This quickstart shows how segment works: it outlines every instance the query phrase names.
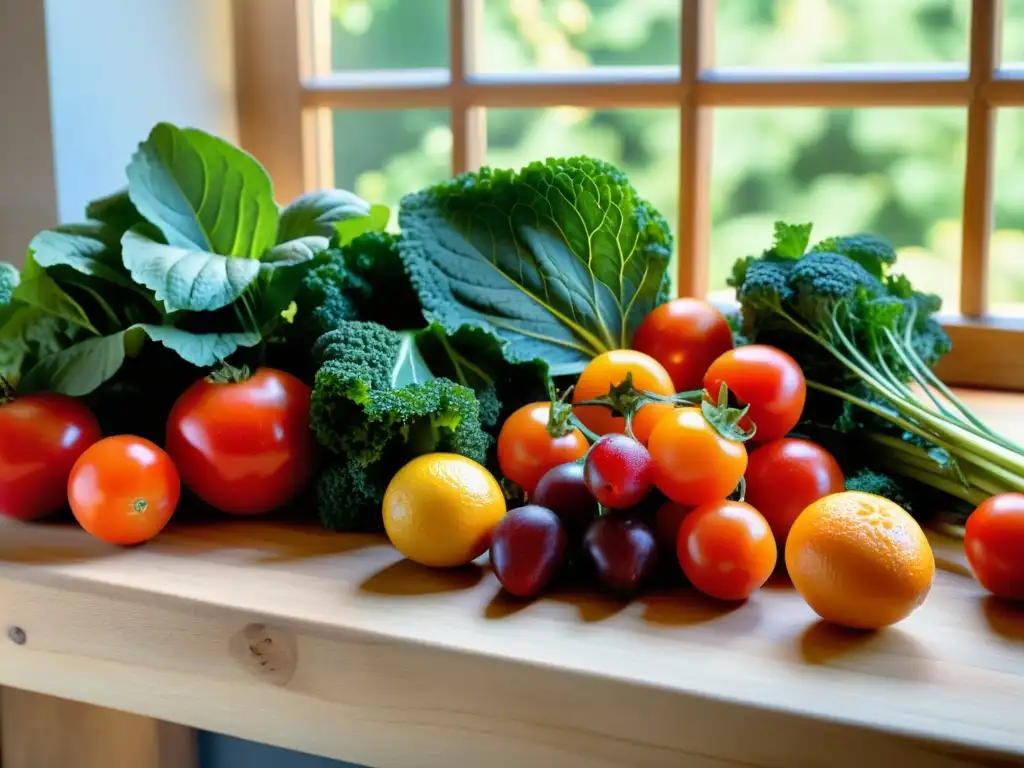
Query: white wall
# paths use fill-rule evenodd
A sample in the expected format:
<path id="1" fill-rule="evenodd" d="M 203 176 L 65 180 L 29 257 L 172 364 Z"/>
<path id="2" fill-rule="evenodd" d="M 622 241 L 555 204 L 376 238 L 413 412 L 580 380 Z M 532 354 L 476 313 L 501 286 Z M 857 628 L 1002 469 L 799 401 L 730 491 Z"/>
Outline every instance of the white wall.
<path id="1" fill-rule="evenodd" d="M 125 185 L 124 170 L 135 148 L 156 122 L 165 121 L 209 130 L 232 141 L 237 140 L 230 0 L 46 0 L 46 23 L 58 214 L 62 222 L 82 220 L 86 203 Z M 0 0 L 0 6 L 33 4 L 42 0 Z"/>
<path id="2" fill-rule="evenodd" d="M 56 217 L 43 5 L 43 0 L 0 0 L 0 260 L 21 264 L 28 241 L 36 231 L 53 225 Z"/>

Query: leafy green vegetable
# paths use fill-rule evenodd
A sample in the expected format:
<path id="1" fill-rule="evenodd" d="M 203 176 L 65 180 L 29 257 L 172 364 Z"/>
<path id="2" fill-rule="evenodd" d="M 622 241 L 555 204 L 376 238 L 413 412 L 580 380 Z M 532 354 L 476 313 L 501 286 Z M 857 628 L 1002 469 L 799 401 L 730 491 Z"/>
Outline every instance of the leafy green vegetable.
<path id="1" fill-rule="evenodd" d="M 329 240 L 335 236 L 340 223 L 350 221 L 355 225 L 358 220 L 364 232 L 384 228 L 390 215 L 386 206 L 372 205 L 350 192 L 338 188 L 307 193 L 297 198 L 281 212 L 278 239 L 279 243 L 311 235 L 321 236 Z"/>
<path id="2" fill-rule="evenodd" d="M 182 129 L 160 122 L 140 145 L 127 169 L 129 197 L 141 215 L 161 231 L 168 246 L 186 251 L 197 251 L 229 256 L 257 258 L 277 241 L 278 213 L 269 176 L 258 162 L 242 150 L 219 138 L 195 129 Z"/>
<path id="3" fill-rule="evenodd" d="M 70 227 L 59 227 L 53 230 L 45 230 L 37 234 L 30 243 L 29 247 L 37 264 L 45 268 L 67 266 L 84 275 L 92 276 L 129 289 L 135 289 L 135 284 L 122 264 L 117 232 L 103 225 L 78 225 Z"/>
<path id="4" fill-rule="evenodd" d="M 168 313 L 184 310 L 196 312 L 216 310 L 229 305 L 241 296 L 259 274 L 261 262 L 253 258 L 233 258 L 205 251 L 171 246 L 154 241 L 136 228 L 125 233 L 122 242 L 124 264 L 130 272 L 133 279 L 153 292 L 157 300 L 163 302 Z"/>
<path id="5" fill-rule="evenodd" d="M 117 192 L 89 203 L 86 208 L 86 218 L 104 224 L 115 231 L 122 233 L 146 221 L 133 204 L 126 188 Z"/>
<path id="6" fill-rule="evenodd" d="M 30 251 L 21 274 L 20 282 L 12 291 L 12 299 L 83 328 L 92 333 L 98 335 L 97 331 L 80 305 L 60 287 L 35 259 Z"/>
<path id="7" fill-rule="evenodd" d="M 663 298 L 673 240 L 664 219 L 638 195 L 621 172 L 604 162 L 579 157 L 531 164 L 518 173 L 485 168 L 404 198 L 400 207 L 401 253 L 429 322 L 439 322 L 449 333 L 465 326 L 483 329 L 500 340 L 510 361 L 546 358 L 557 372 L 577 371 L 591 358 L 607 350 L 628 346 L 639 323 Z"/>
<path id="8" fill-rule="evenodd" d="M 435 451 L 455 452 L 484 463 L 491 439 L 481 427 L 479 404 L 472 390 L 445 378 L 435 378 L 418 349 L 415 332 L 396 332 L 372 322 L 349 321 L 324 335 L 316 344 L 313 356 L 322 363 L 316 374 L 310 409 L 311 426 L 319 443 L 329 452 L 330 492 L 322 492 L 320 514 L 327 527 L 338 528 L 342 523 L 360 529 L 374 514 L 378 517 L 383 490 L 379 478 L 389 477 L 414 456 Z M 337 508 L 338 502 L 347 504 L 343 512 Z"/>
<path id="9" fill-rule="evenodd" d="M 938 297 L 915 291 L 906 277 L 889 271 L 896 259 L 892 249 L 876 237 L 862 235 L 825 240 L 797 259 L 778 252 L 779 235 L 775 246 L 757 258 L 741 259 L 733 268 L 733 280 L 743 312 L 743 334 L 754 342 L 774 345 L 790 353 L 802 366 L 810 388 L 805 416 L 814 424 L 853 433 L 867 466 L 905 477 L 972 503 L 1000 491 L 1024 491 L 1024 450 L 983 423 L 932 373 L 932 368 L 951 346 L 948 337 L 933 316 L 942 306 Z M 780 223 L 776 232 L 792 231 Z M 909 387 L 917 385 L 924 398 Z"/>
<path id="10" fill-rule="evenodd" d="M 0 262 L 0 308 L 10 304 L 15 288 L 20 284 L 20 272 L 14 265 L 7 262 Z"/>

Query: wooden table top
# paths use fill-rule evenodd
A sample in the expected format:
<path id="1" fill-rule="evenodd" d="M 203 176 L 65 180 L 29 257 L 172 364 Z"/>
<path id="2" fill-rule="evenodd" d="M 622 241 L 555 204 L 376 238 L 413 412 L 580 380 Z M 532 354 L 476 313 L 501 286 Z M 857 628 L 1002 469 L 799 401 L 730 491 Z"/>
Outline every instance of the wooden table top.
<path id="1" fill-rule="evenodd" d="M 69 525 L 0 523 L 0 684 L 75 699 L 283 746 L 379 766 L 524 765 L 862 766 L 866 764 L 949 766 L 1024 764 L 1024 609 L 989 597 L 966 572 L 960 543 L 939 537 L 933 539 L 940 569 L 927 603 L 901 624 L 877 633 L 846 632 L 819 621 L 784 578 L 774 579 L 742 606 L 719 604 L 685 588 L 655 592 L 623 604 L 589 592 L 556 595 L 527 605 L 507 598 L 486 568 L 433 572 L 403 560 L 381 537 L 330 534 L 317 528 L 256 520 L 232 520 L 172 528 L 149 544 L 129 550 L 106 546 Z M 1010 407 L 1002 422 L 1024 427 L 1024 401 L 1011 396 L 971 395 L 986 419 Z"/>

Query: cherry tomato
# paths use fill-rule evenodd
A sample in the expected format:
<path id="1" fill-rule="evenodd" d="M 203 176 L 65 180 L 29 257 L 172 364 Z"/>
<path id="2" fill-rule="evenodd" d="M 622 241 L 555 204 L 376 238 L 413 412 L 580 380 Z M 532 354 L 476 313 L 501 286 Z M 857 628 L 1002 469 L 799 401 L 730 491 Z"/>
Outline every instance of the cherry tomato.
<path id="1" fill-rule="evenodd" d="M 743 600 L 765 583 L 775 568 L 777 560 L 777 546 L 767 521 L 754 507 L 743 502 L 722 500 L 698 507 L 685 517 L 680 528 L 677 546 L 677 556 L 685 575 L 697 589 L 712 597 L 724 600 Z"/>
<path id="2" fill-rule="evenodd" d="M 746 473 L 746 501 L 756 508 L 768 521 L 774 536 L 780 545 L 784 545 L 791 526 L 799 514 L 811 503 L 825 496 L 843 491 L 845 480 L 842 470 L 832 455 L 819 445 L 808 440 L 793 438 L 781 438 L 756 448 L 750 453 Z"/>
<path id="3" fill-rule="evenodd" d="M 651 435 L 648 446 L 652 459 L 655 486 L 671 500 L 681 504 L 695 506 L 723 499 L 735 490 L 747 467 L 747 452 L 743 443 L 725 438 L 706 420 L 698 407 L 679 408 L 659 421 Z"/>
<path id="4" fill-rule="evenodd" d="M 647 449 L 635 440 L 625 435 L 610 434 L 604 436 L 596 442 L 587 455 L 584 467 L 584 481 L 592 496 L 604 506 L 610 509 L 627 509 L 642 502 L 653 488 L 652 459 Z"/>
<path id="5" fill-rule="evenodd" d="M 607 394 L 611 386 L 621 384 L 631 372 L 634 386 L 637 390 L 643 390 L 663 395 L 675 394 L 673 382 L 666 370 L 652 357 L 637 351 L 623 349 L 602 353 L 589 362 L 581 374 L 575 386 L 572 399 L 574 403 L 598 398 Z M 624 433 L 625 429 L 624 419 L 603 406 L 584 406 L 573 409 L 576 415 L 584 425 L 597 434 Z M 641 408 L 641 413 L 654 405 L 649 404 Z"/>
<path id="6" fill-rule="evenodd" d="M 674 410 L 676 406 L 670 403 L 648 403 L 639 410 L 633 418 L 632 425 L 633 436 L 645 447 L 649 441 L 650 435 L 658 422 L 666 415 Z"/>
<path id="7" fill-rule="evenodd" d="M 21 520 L 33 520 L 56 512 L 67 507 L 67 482 L 74 463 L 88 447 L 102 438 L 99 424 L 87 407 L 75 399 L 60 394 L 44 393 L 17 396 L 0 404 L 0 515 Z"/>
<path id="8" fill-rule="evenodd" d="M 550 412 L 550 402 L 537 402 L 523 406 L 510 415 L 501 428 L 497 443 L 497 452 L 499 465 L 505 477 L 521 486 L 528 494 L 533 494 L 539 481 L 547 471 L 560 464 L 574 461 L 585 454 L 589 446 L 582 432 L 575 428 L 560 437 L 552 437 L 547 428 Z"/>
<path id="9" fill-rule="evenodd" d="M 634 349 L 649 355 L 659 362 L 670 375 L 678 392 L 700 389 L 705 372 L 714 360 L 727 351 L 733 349 L 733 337 L 727 321 L 720 311 L 707 301 L 695 298 L 678 298 L 657 307 L 646 316 L 637 330 L 632 343 Z"/>
<path id="10" fill-rule="evenodd" d="M 1016 600 L 1024 600 L 1024 493 L 1003 493 L 987 499 L 974 510 L 967 520 L 964 540 L 965 552 L 972 571 L 983 587 L 999 597 Z"/>
<path id="11" fill-rule="evenodd" d="M 806 384 L 802 370 L 793 358 L 780 350 L 764 345 L 750 345 L 727 352 L 713 362 L 704 378 L 704 388 L 716 398 L 723 382 L 740 402 L 750 406 L 749 418 L 756 427 L 754 441 L 763 443 L 785 436 L 798 422 L 802 413 L 806 396 Z"/>
<path id="12" fill-rule="evenodd" d="M 180 496 L 180 479 L 173 461 L 160 447 L 145 439 L 133 436 L 123 435 L 102 439 L 86 450 L 74 465 L 67 483 L 67 497 L 74 515 L 84 529 L 97 538 L 113 544 L 132 545 L 149 540 L 161 531 L 174 513 Z"/>
<path id="13" fill-rule="evenodd" d="M 241 381 L 220 383 L 205 379 L 196 382 L 182 393 L 172 408 L 167 422 L 166 447 L 178 467 L 185 485 L 204 501 L 219 510 L 240 515 L 262 514 L 281 507 L 295 498 L 309 482 L 315 469 L 316 445 L 309 426 L 310 388 L 293 375 L 270 368 L 260 368 L 250 377 Z"/>

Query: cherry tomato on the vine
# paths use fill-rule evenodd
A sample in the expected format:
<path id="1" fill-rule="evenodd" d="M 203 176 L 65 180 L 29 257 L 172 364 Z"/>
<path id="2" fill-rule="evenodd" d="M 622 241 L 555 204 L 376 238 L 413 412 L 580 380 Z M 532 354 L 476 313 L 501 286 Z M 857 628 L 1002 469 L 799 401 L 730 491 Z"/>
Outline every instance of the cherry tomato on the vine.
<path id="1" fill-rule="evenodd" d="M 145 439 L 127 435 L 104 438 L 86 450 L 74 465 L 66 486 L 67 496 L 74 516 L 87 532 L 106 542 L 122 545 L 136 544 L 149 540 L 162 530 L 174 512 L 180 496 L 180 479 L 173 461 L 160 447 Z"/>
<path id="2" fill-rule="evenodd" d="M 596 399 L 607 394 L 611 386 L 620 384 L 632 373 L 633 388 L 661 395 L 676 394 L 673 382 L 667 371 L 652 357 L 634 350 L 621 349 L 602 353 L 589 362 L 581 374 L 573 390 L 572 403 Z M 608 408 L 599 405 L 577 407 L 573 411 L 585 426 L 599 435 L 625 432 L 625 418 L 616 415 Z M 656 404 L 648 404 L 642 407 L 635 419 Z"/>
<path id="3" fill-rule="evenodd" d="M 768 523 L 755 508 L 744 502 L 722 500 L 698 507 L 683 519 L 679 532 L 677 553 L 680 564 L 686 576 L 696 588 L 708 595 L 723 600 L 743 600 L 766 582 L 775 568 L 778 556 L 776 543 Z"/>
<path id="4" fill-rule="evenodd" d="M 784 436 L 796 426 L 802 414 L 806 397 L 806 382 L 800 365 L 789 355 L 773 347 L 755 344 L 738 348 L 725 353 L 712 363 L 704 378 L 704 388 L 716 398 L 723 381 L 739 402 L 750 406 L 748 416 L 757 429 L 753 440 L 762 444 Z"/>
<path id="5" fill-rule="evenodd" d="M 532 494 L 541 478 L 547 471 L 560 464 L 574 461 L 586 454 L 589 444 L 580 430 L 573 428 L 562 436 L 554 437 L 547 431 L 551 405 L 547 402 L 537 402 L 522 406 L 510 415 L 501 428 L 497 442 L 498 461 L 503 475 L 523 488 L 527 494 Z"/>
<path id="6" fill-rule="evenodd" d="M 236 381 L 214 381 L 208 378 L 201 379 L 185 390 L 172 407 L 167 424 L 166 445 L 180 472 L 183 483 L 205 502 L 224 512 L 243 515 L 262 514 L 278 508 L 294 499 L 310 481 L 315 469 L 316 446 L 309 424 L 310 388 L 295 376 L 275 369 L 261 367 L 252 376 Z"/>
<path id="7" fill-rule="evenodd" d="M 68 478 L 76 461 L 88 447 L 101 439 L 102 434 L 97 420 L 86 406 L 73 398 L 58 394 L 43 393 L 16 396 L 0 404 L 0 515 L 21 520 L 34 520 L 66 508 Z"/>
<path id="8" fill-rule="evenodd" d="M 676 406 L 670 403 L 647 403 L 635 415 L 632 422 L 633 435 L 637 441 L 646 446 L 655 427 L 659 421 L 674 410 Z"/>
<path id="9" fill-rule="evenodd" d="M 843 491 L 845 479 L 841 468 L 833 456 L 818 444 L 807 440 L 795 438 L 781 438 L 756 448 L 750 453 L 746 473 L 746 501 L 756 508 L 767 520 L 778 543 L 783 546 L 794 521 L 807 506 L 825 496 Z"/>
<path id="10" fill-rule="evenodd" d="M 714 360 L 734 346 L 731 330 L 723 314 L 709 302 L 695 298 L 684 297 L 675 299 L 657 307 L 644 318 L 634 336 L 632 347 L 654 358 L 667 370 L 678 392 L 700 389 L 705 372 Z"/>
<path id="11" fill-rule="evenodd" d="M 648 448 L 652 458 L 655 485 L 671 500 L 681 504 L 695 506 L 723 499 L 735 490 L 747 467 L 747 452 L 744 443 L 723 437 L 706 419 L 698 407 L 679 408 L 659 421 L 650 437 Z"/>
<path id="12" fill-rule="evenodd" d="M 964 540 L 965 552 L 972 571 L 983 587 L 999 597 L 1016 600 L 1024 600 L 1024 493 L 1003 493 L 987 499 L 974 510 L 966 522 Z"/>

